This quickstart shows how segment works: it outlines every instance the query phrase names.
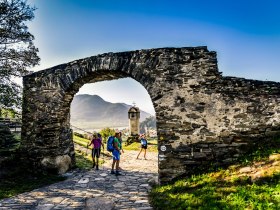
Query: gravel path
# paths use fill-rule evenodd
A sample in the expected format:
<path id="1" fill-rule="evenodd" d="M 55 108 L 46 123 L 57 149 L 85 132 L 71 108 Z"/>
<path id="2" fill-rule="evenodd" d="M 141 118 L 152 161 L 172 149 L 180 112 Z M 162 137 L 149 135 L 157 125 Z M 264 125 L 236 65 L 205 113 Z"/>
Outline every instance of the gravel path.
<path id="1" fill-rule="evenodd" d="M 143 152 L 140 154 L 139 159 L 136 159 L 137 155 L 138 155 L 139 151 L 123 151 L 125 152 L 121 154 L 120 166 L 123 170 L 139 172 L 158 173 L 158 158 L 157 153 L 153 152 L 147 152 L 146 156 L 147 160 L 145 160 L 143 156 Z M 110 160 L 105 162 L 104 166 L 110 168 L 111 166 L 112 161 Z"/>

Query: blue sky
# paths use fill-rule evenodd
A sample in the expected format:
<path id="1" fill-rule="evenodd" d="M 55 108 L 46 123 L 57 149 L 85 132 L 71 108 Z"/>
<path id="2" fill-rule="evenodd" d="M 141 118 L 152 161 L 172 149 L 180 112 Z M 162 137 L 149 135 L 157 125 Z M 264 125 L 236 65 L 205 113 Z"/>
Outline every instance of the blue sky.
<path id="1" fill-rule="evenodd" d="M 268 0 L 264 1 L 256 0 L 202 0 L 198 1 L 158 0 L 72 0 L 29 0 L 28 2 L 38 8 L 35 12 L 35 18 L 29 25 L 30 31 L 35 37 L 35 45 L 40 49 L 41 65 L 33 70 L 40 70 L 63 63 L 82 58 L 107 52 L 114 52 L 163 47 L 208 46 L 209 50 L 217 51 L 219 70 L 226 76 L 244 77 L 250 79 L 266 80 L 280 82 L 280 15 L 279 11 L 280 5 L 277 0 Z M 88 84 L 81 88 L 79 93 L 98 94 L 106 100 L 113 102 L 124 102 L 130 104 L 134 101 L 141 108 L 153 114 L 153 108 L 148 93 L 139 83 L 130 79 L 109 82 L 101 82 L 90 85 Z"/>

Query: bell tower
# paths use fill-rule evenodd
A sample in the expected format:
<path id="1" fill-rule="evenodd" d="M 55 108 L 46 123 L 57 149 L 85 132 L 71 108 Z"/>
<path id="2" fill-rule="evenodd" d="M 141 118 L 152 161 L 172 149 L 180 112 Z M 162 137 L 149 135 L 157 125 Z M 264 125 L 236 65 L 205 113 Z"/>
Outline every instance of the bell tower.
<path id="1" fill-rule="evenodd" d="M 134 106 L 129 109 L 128 112 L 129 124 L 129 128 L 130 136 L 134 136 L 139 135 L 139 131 L 141 130 L 139 130 L 140 122 L 139 124 L 140 118 L 140 112 L 139 108 L 135 106 L 135 103 Z"/>

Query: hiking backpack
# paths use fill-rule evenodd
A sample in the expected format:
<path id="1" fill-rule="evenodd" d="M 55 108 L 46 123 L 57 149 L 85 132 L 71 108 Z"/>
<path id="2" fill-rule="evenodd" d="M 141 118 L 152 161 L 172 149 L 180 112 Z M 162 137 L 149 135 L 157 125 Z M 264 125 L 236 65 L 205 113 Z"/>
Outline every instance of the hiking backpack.
<path id="1" fill-rule="evenodd" d="M 114 144 L 113 146 L 114 142 L 114 138 L 116 137 L 112 136 L 109 136 L 107 142 L 107 151 L 112 152 L 114 149 Z"/>
<path id="2" fill-rule="evenodd" d="M 146 146 L 147 146 L 147 140 L 143 138 L 141 138 L 141 145 Z"/>

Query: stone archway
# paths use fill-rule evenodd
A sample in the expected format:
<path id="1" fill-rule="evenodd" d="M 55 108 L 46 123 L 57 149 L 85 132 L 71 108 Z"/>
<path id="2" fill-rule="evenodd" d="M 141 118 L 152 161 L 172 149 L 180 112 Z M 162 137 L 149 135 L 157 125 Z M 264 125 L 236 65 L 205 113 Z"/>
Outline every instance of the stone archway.
<path id="1" fill-rule="evenodd" d="M 233 161 L 252 144 L 257 140 L 264 141 L 280 134 L 280 83 L 249 80 L 231 77 L 222 77 L 217 66 L 216 52 L 208 51 L 206 47 L 190 47 L 188 48 L 166 48 L 102 54 L 60 65 L 46 70 L 33 73 L 24 77 L 22 142 L 21 148 L 25 157 L 34 167 L 44 169 L 51 167 L 50 162 L 57 162 L 55 168 L 62 171 L 75 162 L 72 135 L 70 127 L 70 104 L 75 94 L 83 84 L 128 77 L 134 79 L 144 86 L 150 95 L 156 113 L 159 150 L 159 178 L 161 183 L 167 182 L 179 176 L 191 174 L 199 167 L 208 167 L 209 163 L 226 164 Z"/>

